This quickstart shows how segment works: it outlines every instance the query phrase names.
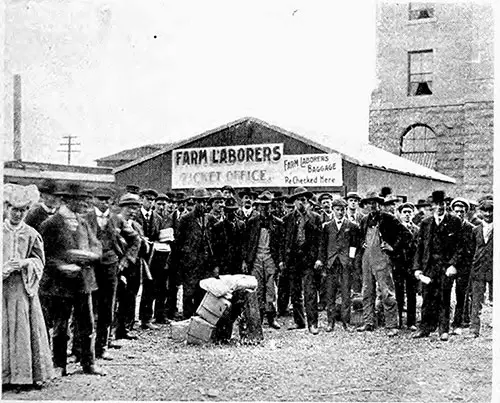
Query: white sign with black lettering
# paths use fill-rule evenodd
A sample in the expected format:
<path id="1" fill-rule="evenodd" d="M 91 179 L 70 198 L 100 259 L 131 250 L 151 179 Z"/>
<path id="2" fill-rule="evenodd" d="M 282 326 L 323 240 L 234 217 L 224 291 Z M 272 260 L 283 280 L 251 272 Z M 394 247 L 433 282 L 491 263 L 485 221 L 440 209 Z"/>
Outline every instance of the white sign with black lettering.
<path id="1" fill-rule="evenodd" d="M 225 185 L 230 185 L 234 187 L 278 187 L 283 185 L 283 143 L 278 144 L 270 144 L 248 145 L 179 149 L 172 151 L 172 189 L 181 189 L 201 187 L 210 188 L 219 188 Z"/>
<path id="2" fill-rule="evenodd" d="M 333 186 L 343 186 L 342 165 L 342 161 L 341 154 L 335 154 L 318 154 L 286 155 L 283 156 L 284 181 L 284 186 L 324 187 Z"/>

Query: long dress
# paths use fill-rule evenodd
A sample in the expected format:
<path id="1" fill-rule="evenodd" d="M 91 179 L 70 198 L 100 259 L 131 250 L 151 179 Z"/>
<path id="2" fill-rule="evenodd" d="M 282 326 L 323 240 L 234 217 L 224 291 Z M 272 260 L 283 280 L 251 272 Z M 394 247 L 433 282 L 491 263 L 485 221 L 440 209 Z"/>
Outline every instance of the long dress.
<path id="1" fill-rule="evenodd" d="M 10 384 L 25 385 L 41 383 L 54 377 L 54 373 L 51 352 L 48 341 L 46 328 L 38 293 L 39 282 L 42 275 L 45 262 L 42 238 L 34 229 L 22 222 L 17 226 L 13 226 L 5 219 L 3 227 L 3 277 L 2 334 L 2 384 Z M 8 261 L 12 259 L 28 259 L 28 266 L 18 271 L 7 273 Z"/>

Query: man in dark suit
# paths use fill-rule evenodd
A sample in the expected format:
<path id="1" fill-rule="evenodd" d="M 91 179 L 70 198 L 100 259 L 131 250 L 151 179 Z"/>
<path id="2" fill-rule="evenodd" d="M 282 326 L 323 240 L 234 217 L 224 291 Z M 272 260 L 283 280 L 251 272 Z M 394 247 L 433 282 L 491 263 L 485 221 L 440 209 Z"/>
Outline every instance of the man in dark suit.
<path id="1" fill-rule="evenodd" d="M 451 290 L 453 283 L 453 278 L 457 273 L 457 267 L 461 259 L 463 249 L 462 230 L 462 223 L 458 217 L 446 212 L 445 197 L 444 191 L 433 191 L 432 196 L 433 215 L 422 220 L 419 231 L 414 260 L 414 269 L 416 279 L 423 275 L 431 279 L 429 284 L 422 284 L 422 291 L 423 301 L 421 311 L 421 321 L 419 331 L 413 336 L 417 338 L 426 337 L 437 328 L 442 341 L 449 340 Z"/>
<path id="2" fill-rule="evenodd" d="M 282 254 L 284 258 L 284 265 L 281 269 L 289 273 L 291 280 L 291 295 L 295 325 L 289 330 L 305 328 L 304 304 L 302 294 L 304 289 L 304 294 L 309 331 L 314 335 L 318 334 L 318 269 L 314 268 L 317 257 L 321 232 L 321 218 L 318 214 L 308 210 L 308 201 L 314 195 L 302 186 L 294 190 L 290 198 L 295 204 L 295 210 L 290 214 L 284 217 L 285 238 L 283 244 L 284 250 Z"/>
<path id="3" fill-rule="evenodd" d="M 51 179 L 48 179 L 43 181 L 39 188 L 41 196 L 41 201 L 29 210 L 24 221 L 28 225 L 32 227 L 40 233 L 41 224 L 55 213 L 60 204 L 60 198 L 55 194 L 57 191 L 57 186 L 55 181 Z"/>
<path id="4" fill-rule="evenodd" d="M 278 278 L 278 299 L 277 303 L 278 311 L 278 316 L 288 316 L 289 314 L 288 308 L 290 300 L 290 295 L 291 283 L 290 274 L 288 270 L 281 270 L 280 274 Z M 295 206 L 293 202 L 286 196 L 284 203 L 284 209 L 285 214 L 282 219 L 285 223 L 287 215 L 293 214 Z"/>
<path id="5" fill-rule="evenodd" d="M 276 308 L 277 297 L 276 292 L 276 282 L 278 273 L 278 269 L 282 261 L 281 255 L 282 230 L 283 222 L 278 218 L 270 214 L 270 205 L 273 199 L 273 195 L 269 191 L 265 191 L 256 199 L 254 203 L 257 207 L 258 214 L 248 220 L 246 227 L 246 232 L 244 240 L 243 249 L 244 260 L 243 265 L 243 272 L 249 271 L 253 276 L 257 278 L 258 286 L 257 290 L 260 308 L 261 320 L 266 313 L 269 326 L 275 329 L 279 329 L 280 327 L 276 320 L 277 309 Z"/>
<path id="6" fill-rule="evenodd" d="M 374 331 L 375 319 L 375 303 L 377 291 L 377 286 L 380 291 L 381 302 L 384 308 L 385 327 L 388 329 L 387 336 L 392 337 L 398 334 L 397 303 L 395 296 L 395 289 L 393 277 L 393 269 L 395 262 L 402 258 L 411 244 L 411 234 L 396 217 L 380 210 L 384 200 L 376 191 L 371 191 L 361 202 L 371 210 L 361 221 L 360 228 L 362 247 L 362 254 L 361 259 L 363 278 L 363 313 L 364 325 L 356 330 L 361 331 Z"/>
<path id="7" fill-rule="evenodd" d="M 166 256 L 162 256 L 153 252 L 152 258 L 147 261 L 149 272 L 143 273 L 142 280 L 142 292 L 139 311 L 139 317 L 141 321 L 141 329 L 158 330 L 157 326 L 151 323 L 153 315 L 153 304 L 155 300 L 156 291 L 159 287 L 158 282 L 162 280 L 162 276 L 161 272 L 165 270 L 166 262 Z M 163 220 L 159 214 L 154 211 L 153 206 L 154 202 L 159 195 L 154 189 L 144 189 L 139 192 L 142 205 L 140 211 L 135 220 L 142 226 L 144 236 L 146 240 L 152 248 L 153 243 L 158 241 Z"/>
<path id="8" fill-rule="evenodd" d="M 405 303 L 405 293 L 406 295 L 406 324 L 408 329 L 412 331 L 416 331 L 416 308 L 417 280 L 414 275 L 413 268 L 413 261 L 415 250 L 416 241 L 419 229 L 412 221 L 415 210 L 413 203 L 406 202 L 398 206 L 399 218 L 402 223 L 410 232 L 412 236 L 412 242 L 411 247 L 407 249 L 407 252 L 402 260 L 395 262 L 393 275 L 395 286 L 396 298 L 398 306 L 399 326 L 401 329 L 403 325 L 403 314 Z"/>
<path id="9" fill-rule="evenodd" d="M 361 211 L 359 203 L 360 203 L 361 197 L 357 192 L 352 191 L 347 193 L 345 199 L 347 203 L 346 214 L 346 218 L 359 226 L 360 222 L 364 215 Z M 353 270 L 352 287 L 352 291 L 356 294 L 360 295 L 362 290 L 362 279 L 361 266 L 360 262 L 355 262 Z M 358 258 L 360 255 L 358 253 Z"/>
<path id="10" fill-rule="evenodd" d="M 88 212 L 88 192 L 84 191 L 80 185 L 72 183 L 58 193 L 62 198 L 63 202 L 57 213 L 43 222 L 41 232 L 45 247 L 46 265 L 40 284 L 40 294 L 50 298 L 51 315 L 54 324 L 53 335 L 53 352 L 54 364 L 60 374 L 66 375 L 69 321 L 72 311 L 77 330 L 74 335 L 81 350 L 80 362 L 84 373 L 96 375 L 105 375 L 104 371 L 95 365 L 94 332 L 94 318 L 92 309 L 91 294 L 97 287 L 93 263 L 102 257 L 102 247 L 85 220 L 78 215 Z M 81 253 L 75 254 L 72 250 L 77 250 Z"/>
<path id="11" fill-rule="evenodd" d="M 463 248 L 462 257 L 457 264 L 457 272 L 455 286 L 455 290 L 456 302 L 454 316 L 451 327 L 451 334 L 461 334 L 461 328 L 470 322 L 469 310 L 470 306 L 470 296 L 468 288 L 469 285 L 471 266 L 474 253 L 473 246 L 474 248 L 473 230 L 474 226 L 466 219 L 466 215 L 469 209 L 469 204 L 466 199 L 459 197 L 452 200 L 450 206 L 454 214 L 461 220 L 462 226 L 462 230 Z"/>
<path id="12" fill-rule="evenodd" d="M 335 320 L 335 311 L 337 291 L 340 291 L 342 300 L 341 315 L 343 327 L 347 330 L 347 326 L 350 322 L 351 302 L 351 291 L 352 277 L 355 254 L 359 247 L 359 226 L 349 220 L 345 216 L 345 211 L 347 204 L 343 199 L 339 198 L 332 201 L 332 205 L 334 217 L 333 220 L 323 223 L 318 258 L 315 264 L 316 268 L 323 268 L 325 275 L 327 314 L 328 323 L 326 331 L 330 332 L 334 330 Z"/>
<path id="13" fill-rule="evenodd" d="M 84 216 L 86 220 L 102 246 L 103 253 L 101 259 L 95 263 L 95 271 L 98 290 L 94 292 L 93 298 L 94 310 L 97 314 L 96 335 L 96 357 L 108 360 L 113 359 L 107 350 L 110 336 L 111 326 L 113 322 L 118 280 L 118 270 L 123 267 L 128 261 L 135 262 L 139 251 L 140 243 L 139 235 L 118 215 L 110 213 L 110 202 L 114 193 L 111 188 L 100 187 L 93 190 L 93 209 Z"/>
<path id="14" fill-rule="evenodd" d="M 213 251 L 210 238 L 212 227 L 215 223 L 207 214 L 207 207 L 210 196 L 206 189 L 202 188 L 196 188 L 190 198 L 194 199 L 195 205 L 193 211 L 181 217 L 176 242 L 176 256 L 173 263 L 179 268 L 179 275 L 183 288 L 183 313 L 185 319 L 190 318 L 195 312 L 203 298 L 204 292 L 199 285 L 200 280 L 219 275 L 214 272 L 215 267 L 214 264 Z"/>
<path id="15" fill-rule="evenodd" d="M 483 222 L 473 229 L 474 249 L 474 254 L 471 272 L 471 292 L 472 296 L 471 313 L 471 336 L 478 337 L 480 333 L 480 317 L 486 289 L 486 285 L 493 283 L 493 200 L 487 199 L 481 201 L 479 207 L 483 217 Z"/>

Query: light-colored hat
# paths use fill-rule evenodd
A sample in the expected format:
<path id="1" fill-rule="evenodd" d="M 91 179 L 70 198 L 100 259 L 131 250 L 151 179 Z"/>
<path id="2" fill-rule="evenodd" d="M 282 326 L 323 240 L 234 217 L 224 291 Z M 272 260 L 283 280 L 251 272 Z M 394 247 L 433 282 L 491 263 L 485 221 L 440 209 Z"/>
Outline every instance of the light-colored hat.
<path id="1" fill-rule="evenodd" d="M 120 197 L 119 202 L 118 204 L 119 206 L 120 207 L 132 205 L 139 206 L 141 203 L 138 195 L 133 193 L 126 193 Z"/>
<path id="2" fill-rule="evenodd" d="M 272 193 L 270 191 L 266 190 L 260 194 L 254 202 L 254 204 L 269 204 L 273 201 L 274 197 Z"/>
<path id="3" fill-rule="evenodd" d="M 32 185 L 24 186 L 16 184 L 4 184 L 4 201 L 8 202 L 12 206 L 18 208 L 26 207 L 27 206 L 38 201 L 40 197 L 40 194 L 36 185 Z"/>
<path id="4" fill-rule="evenodd" d="M 462 205 L 465 207 L 466 211 L 469 211 L 470 207 L 470 205 L 468 201 L 464 198 L 460 197 L 457 197 L 451 201 L 450 207 L 453 208 L 454 208 L 455 205 Z"/>
<path id="5" fill-rule="evenodd" d="M 377 191 L 371 191 L 366 194 L 366 196 L 359 202 L 363 204 L 364 204 L 368 203 L 372 201 L 375 201 L 381 204 L 385 203 L 384 202 L 384 198 L 383 198 L 379 195 Z"/>
<path id="6" fill-rule="evenodd" d="M 343 198 L 339 197 L 332 199 L 332 207 L 347 207 L 347 203 Z"/>

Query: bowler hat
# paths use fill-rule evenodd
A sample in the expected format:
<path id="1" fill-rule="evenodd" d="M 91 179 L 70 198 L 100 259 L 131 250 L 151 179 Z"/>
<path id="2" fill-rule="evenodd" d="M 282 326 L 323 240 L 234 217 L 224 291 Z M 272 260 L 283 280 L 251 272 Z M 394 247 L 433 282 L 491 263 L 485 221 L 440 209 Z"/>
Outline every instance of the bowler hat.
<path id="1" fill-rule="evenodd" d="M 384 198 L 379 195 L 377 191 L 369 191 L 363 199 L 361 199 L 360 204 L 364 204 L 373 201 L 375 201 L 381 204 L 385 203 L 384 202 Z"/>
<path id="2" fill-rule="evenodd" d="M 380 196 L 384 198 L 389 195 L 392 194 L 392 189 L 389 187 L 382 187 L 380 194 Z"/>
<path id="3" fill-rule="evenodd" d="M 266 190 L 259 195 L 254 202 L 254 204 L 270 204 L 273 200 L 274 198 L 271 192 L 267 190 Z"/>
<path id="4" fill-rule="evenodd" d="M 455 205 L 462 205 L 465 207 L 466 211 L 469 211 L 470 207 L 470 205 L 468 201 L 464 198 L 460 197 L 457 197 L 451 201 L 450 207 L 453 209 Z"/>
<path id="5" fill-rule="evenodd" d="M 49 194 L 54 194 L 57 190 L 57 186 L 56 182 L 52 179 L 49 178 L 49 179 L 42 180 L 44 181 L 38 187 L 39 192 Z"/>
<path id="6" fill-rule="evenodd" d="M 155 201 L 157 201 L 161 200 L 168 201 L 170 200 L 170 198 L 167 194 L 163 193 L 160 193 L 156 196 Z"/>
<path id="7" fill-rule="evenodd" d="M 126 193 L 139 194 L 140 190 L 140 187 L 136 185 L 132 184 L 128 184 L 130 185 L 126 185 L 125 189 Z"/>
<path id="8" fill-rule="evenodd" d="M 142 196 L 151 196 L 155 198 L 158 196 L 158 192 L 153 189 L 144 189 L 140 191 L 139 195 Z"/>
<path id="9" fill-rule="evenodd" d="M 433 191 L 431 197 L 431 202 L 434 203 L 443 203 L 445 200 L 445 192 L 442 190 L 435 190 L 437 191 Z"/>
<path id="10" fill-rule="evenodd" d="M 250 188 L 246 188 L 244 189 L 238 193 L 238 196 L 241 198 L 243 198 L 243 196 L 248 195 L 253 198 L 257 197 L 258 193 L 254 191 Z"/>
<path id="11" fill-rule="evenodd" d="M 204 188 L 197 188 L 193 190 L 193 194 L 187 197 L 187 199 L 193 199 L 198 200 L 202 199 L 206 200 L 210 199 L 210 195 L 206 189 Z"/>
<path id="12" fill-rule="evenodd" d="M 399 207 L 398 205 L 398 211 L 401 213 L 404 208 L 409 208 L 413 211 L 415 210 L 415 206 L 412 203 L 408 202 L 404 202 L 406 203 L 402 203 Z"/>
<path id="13" fill-rule="evenodd" d="M 428 199 L 419 199 L 415 206 L 416 207 L 418 208 L 423 207 L 431 206 L 430 197 L 426 198 Z"/>
<path id="14" fill-rule="evenodd" d="M 112 198 L 114 195 L 114 190 L 108 187 L 98 187 L 92 190 L 92 195 L 97 198 Z"/>
<path id="15" fill-rule="evenodd" d="M 361 200 L 361 196 L 356 192 L 352 191 L 353 192 L 348 192 L 346 196 L 345 195 L 345 200 L 351 199 L 357 199 L 358 201 Z"/>
<path id="16" fill-rule="evenodd" d="M 140 200 L 138 195 L 133 193 L 126 193 L 120 197 L 118 204 L 119 207 L 129 206 L 130 205 L 140 206 L 141 205 Z"/>
<path id="17" fill-rule="evenodd" d="M 304 187 L 299 187 L 295 189 L 290 197 L 293 201 L 297 199 L 299 197 L 305 197 L 308 199 L 312 198 L 313 197 L 313 193 L 309 191 Z"/>
<path id="18" fill-rule="evenodd" d="M 216 200 L 223 200 L 225 198 L 222 192 L 223 191 L 217 190 L 213 192 L 209 200 L 209 203 L 211 203 Z"/>
<path id="19" fill-rule="evenodd" d="M 339 197 L 332 199 L 332 207 L 347 207 L 347 203 L 343 198 Z"/>
<path id="20" fill-rule="evenodd" d="M 226 210 L 235 210 L 239 209 L 239 206 L 237 200 L 232 196 L 225 198 L 225 202 L 223 208 Z"/>
<path id="21" fill-rule="evenodd" d="M 323 193 L 318 196 L 318 201 L 320 204 L 323 200 L 328 199 L 333 200 L 333 196 L 329 193 Z"/>
<path id="22" fill-rule="evenodd" d="M 71 198 L 88 198 L 89 196 L 89 192 L 83 188 L 81 184 L 75 182 L 71 182 L 62 187 L 62 188 L 54 193 L 58 195 Z"/>

